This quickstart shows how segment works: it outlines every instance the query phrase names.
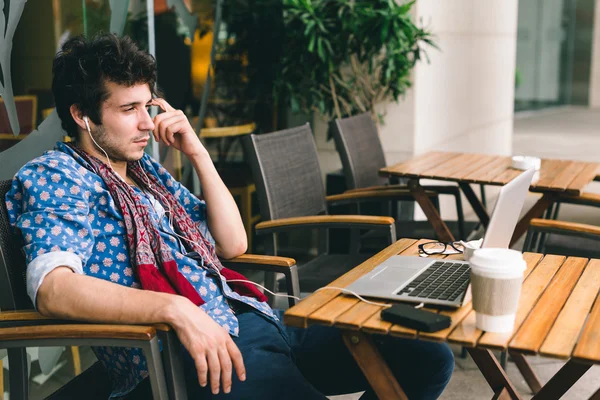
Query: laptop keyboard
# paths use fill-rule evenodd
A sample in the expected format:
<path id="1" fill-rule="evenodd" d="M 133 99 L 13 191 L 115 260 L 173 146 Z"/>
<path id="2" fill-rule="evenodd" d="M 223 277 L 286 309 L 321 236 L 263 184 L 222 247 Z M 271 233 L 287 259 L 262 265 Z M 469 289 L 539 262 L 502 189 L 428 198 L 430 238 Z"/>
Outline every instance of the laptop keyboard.
<path id="1" fill-rule="evenodd" d="M 438 261 L 434 263 L 412 281 L 397 294 L 406 296 L 440 300 L 457 301 L 461 299 L 469 283 L 469 273 L 470 269 L 469 264 Z"/>

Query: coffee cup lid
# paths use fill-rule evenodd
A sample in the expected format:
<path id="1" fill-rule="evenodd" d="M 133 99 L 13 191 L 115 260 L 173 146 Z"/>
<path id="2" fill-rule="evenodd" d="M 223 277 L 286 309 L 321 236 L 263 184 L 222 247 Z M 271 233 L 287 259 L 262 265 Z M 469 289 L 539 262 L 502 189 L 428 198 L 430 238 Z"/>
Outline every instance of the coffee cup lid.
<path id="1" fill-rule="evenodd" d="M 526 263 L 521 252 L 515 250 L 500 248 L 485 248 L 475 250 L 469 261 L 472 267 L 479 269 L 487 269 L 492 270 L 505 269 L 509 265 L 520 270 L 526 270 Z"/>

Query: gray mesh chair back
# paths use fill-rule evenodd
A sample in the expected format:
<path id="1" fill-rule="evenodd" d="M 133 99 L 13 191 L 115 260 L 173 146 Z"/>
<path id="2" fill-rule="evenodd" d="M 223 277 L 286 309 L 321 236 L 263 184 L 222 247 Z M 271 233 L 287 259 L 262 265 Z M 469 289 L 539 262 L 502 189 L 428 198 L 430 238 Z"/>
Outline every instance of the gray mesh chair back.
<path id="1" fill-rule="evenodd" d="M 11 180 L 0 181 L 0 310 L 32 309 L 33 305 L 26 291 L 25 281 L 26 271 L 26 265 L 25 258 L 21 250 L 21 243 L 18 237 L 14 233 L 9 223 L 8 215 L 4 199 L 11 186 Z"/>
<path id="2" fill-rule="evenodd" d="M 308 123 L 299 127 L 278 131 L 273 133 L 257 135 L 253 134 L 244 138 L 244 144 L 246 148 L 246 156 L 252 168 L 259 201 L 262 220 L 269 220 L 302 216 L 317 215 L 326 213 L 326 204 L 323 181 L 316 147 L 310 127 Z"/>
<path id="3" fill-rule="evenodd" d="M 385 157 L 376 126 L 368 112 L 354 116 L 341 119 L 336 119 L 333 134 L 337 149 L 340 155 L 346 180 L 347 189 L 351 189 L 382 185 L 386 183 L 386 179 L 378 175 L 378 170 L 386 166 Z"/>

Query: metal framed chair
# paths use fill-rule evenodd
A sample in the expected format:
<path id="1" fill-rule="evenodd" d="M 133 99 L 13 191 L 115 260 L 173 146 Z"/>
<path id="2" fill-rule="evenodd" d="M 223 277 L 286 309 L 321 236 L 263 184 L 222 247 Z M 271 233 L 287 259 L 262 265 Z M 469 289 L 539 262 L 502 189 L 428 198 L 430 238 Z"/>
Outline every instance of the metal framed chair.
<path id="1" fill-rule="evenodd" d="M 531 251 L 589 258 L 600 258 L 600 228 L 594 225 L 559 220 L 559 208 L 562 203 L 593 207 L 600 207 L 600 194 L 585 192 L 579 196 L 571 196 L 565 195 L 557 197 L 556 201 L 546 212 L 543 218 L 532 219 L 529 228 L 524 245 L 524 251 Z"/>
<path id="2" fill-rule="evenodd" d="M 379 176 L 378 171 L 387 165 L 377 128 L 369 113 L 364 113 L 353 116 L 335 120 L 332 129 L 333 135 L 342 163 L 348 192 L 367 191 L 375 191 L 404 190 L 406 195 L 393 201 L 390 215 L 395 216 L 397 201 L 414 201 L 406 185 L 402 184 L 391 184 L 384 178 Z M 457 186 L 437 185 L 433 186 L 426 186 L 425 189 L 441 195 L 449 195 L 455 198 L 457 217 L 457 222 L 451 221 L 449 227 L 457 238 L 466 239 L 466 235 L 475 227 L 476 223 L 465 223 L 460 190 Z M 397 220 L 396 225 L 396 232 L 398 237 L 415 237 L 419 238 L 428 237 L 435 238 L 435 233 L 428 223 L 424 222 L 406 221 Z M 358 212 L 363 213 L 364 208 Z"/>
<path id="3" fill-rule="evenodd" d="M 360 254 L 359 231 L 367 229 L 379 231 L 385 237 L 380 244 L 382 248 L 396 240 L 393 217 L 345 215 L 327 215 L 327 205 L 336 202 L 356 202 L 370 197 L 371 193 L 326 198 L 316 146 L 309 125 L 305 125 L 268 134 L 250 135 L 244 138 L 246 157 L 252 169 L 259 201 L 262 222 L 256 225 L 256 234 L 263 235 L 266 254 L 278 255 L 280 251 L 278 233 L 298 230 L 317 229 L 320 235 L 318 255 L 311 260 L 298 266 L 298 286 L 293 291 L 311 292 L 329 283 L 365 260 L 372 254 Z M 327 231 L 331 228 L 341 228 L 351 230 L 353 239 L 350 254 L 330 254 Z M 275 287 L 273 275 L 266 277 L 267 286 Z"/>

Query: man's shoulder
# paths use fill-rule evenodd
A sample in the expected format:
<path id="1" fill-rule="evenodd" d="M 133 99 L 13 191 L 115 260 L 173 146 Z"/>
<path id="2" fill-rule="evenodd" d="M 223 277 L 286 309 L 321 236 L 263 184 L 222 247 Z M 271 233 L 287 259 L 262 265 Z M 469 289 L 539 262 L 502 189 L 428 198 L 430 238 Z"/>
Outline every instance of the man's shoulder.
<path id="1" fill-rule="evenodd" d="M 73 173 L 78 173 L 80 166 L 73 157 L 61 151 L 55 149 L 47 151 L 43 154 L 27 162 L 15 175 L 16 178 L 32 175 L 34 173 L 37 175 L 44 175 L 48 173 L 63 175 L 69 175 Z"/>

